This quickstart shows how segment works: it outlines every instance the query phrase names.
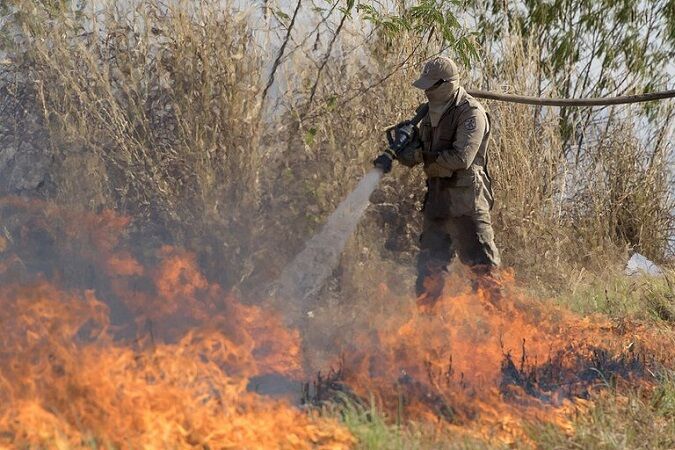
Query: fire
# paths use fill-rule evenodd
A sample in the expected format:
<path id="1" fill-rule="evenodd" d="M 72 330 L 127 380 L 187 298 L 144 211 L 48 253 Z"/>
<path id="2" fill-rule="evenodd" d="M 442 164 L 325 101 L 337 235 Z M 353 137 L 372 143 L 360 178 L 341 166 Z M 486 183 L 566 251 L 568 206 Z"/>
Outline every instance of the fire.
<path id="1" fill-rule="evenodd" d="M 126 231 L 131 220 L 109 210 L 95 214 L 67 209 L 42 201 L 0 198 L 0 212 L 6 219 L 5 236 L 0 239 L 0 402 L 0 448 L 30 447 L 85 448 L 98 445 L 125 448 L 349 448 L 357 441 L 341 424 L 311 408 L 302 411 L 291 399 L 274 399 L 251 391 L 252 379 L 273 374 L 298 384 L 314 375 L 304 363 L 312 344 L 295 329 L 288 328 L 280 315 L 260 305 L 245 304 L 201 273 L 194 253 L 171 246 L 131 252 Z M 400 299 L 408 308 L 380 308 L 367 325 L 335 342 L 335 370 L 318 380 L 313 394 L 306 392 L 305 400 L 317 403 L 334 398 L 336 390 L 358 402 L 374 397 L 393 417 L 439 424 L 439 433 L 469 434 L 489 441 L 526 442 L 522 423 L 541 419 L 569 429 L 569 413 L 588 407 L 590 396 L 611 376 L 646 384 L 649 366 L 675 360 L 672 346 L 655 346 L 660 340 L 638 325 L 618 325 L 600 317 L 580 318 L 549 303 L 532 299 L 516 288 L 512 273 L 504 273 L 500 296 L 492 289 L 472 289 L 468 274 L 457 270 L 445 280 L 445 294 L 434 304 L 418 305 L 410 299 Z M 377 303 L 391 305 L 393 295 L 383 285 Z"/>
<path id="2" fill-rule="evenodd" d="M 280 318 L 258 307 L 243 305 L 216 284 L 209 283 L 197 268 L 194 255 L 171 247 L 163 247 L 154 256 L 160 263 L 148 268 L 124 249 L 122 235 L 128 221 L 108 211 L 98 215 L 66 211 L 46 203 L 9 198 L 0 203 L 3 213 L 18 218 L 20 223 L 4 248 L 0 290 L 0 322 L 3 331 L 0 341 L 0 447 L 88 448 L 97 445 L 125 448 L 332 448 L 348 448 L 355 439 L 336 421 L 303 412 L 285 401 L 266 398 L 246 390 L 250 379 L 258 374 L 281 373 L 288 377 L 301 377 L 299 334 L 282 326 Z M 96 289 L 76 286 L 67 289 L 55 284 L 59 280 L 72 284 L 84 283 L 80 275 L 64 272 L 90 265 L 100 281 Z M 43 239 L 46 247 L 35 249 L 35 239 Z M 134 319 L 112 323 L 112 316 Z M 50 258 L 51 268 L 41 258 Z M 51 271 L 34 271 L 44 267 Z"/>
<path id="3" fill-rule="evenodd" d="M 217 448 L 239 448 L 253 444 L 262 448 L 309 448 L 313 445 L 328 448 L 341 448 L 353 440 L 339 425 L 329 420 L 310 417 L 283 403 L 266 400 L 246 391 L 249 374 L 256 372 L 256 361 L 247 348 L 237 345 L 216 329 L 188 333 L 176 344 L 158 344 L 143 350 L 113 342 L 108 333 L 107 308 L 89 292 L 82 297 L 66 294 L 46 282 L 27 287 L 6 286 L 0 293 L 3 303 L 11 305 L 0 314 L 3 329 L 13 330 L 0 338 L 3 347 L 0 397 L 5 407 L 0 419 L 3 440 L 15 447 L 62 445 L 77 448 L 92 442 L 126 448 L 147 447 L 151 448 L 207 446 Z"/>
<path id="4" fill-rule="evenodd" d="M 450 430 L 501 443 L 528 442 L 522 424 L 531 421 L 547 421 L 570 430 L 569 413 L 586 410 L 591 393 L 603 387 L 612 376 L 643 384 L 652 377 L 646 368 L 675 360 L 672 348 L 664 352 L 649 342 L 660 342 L 645 330 L 633 325 L 633 332 L 617 326 L 601 316 L 581 318 L 550 303 L 529 298 L 515 287 L 513 272 L 504 272 L 500 294 L 493 289 L 472 289 L 469 272 L 459 269 L 446 277 L 444 295 L 434 304 L 420 307 L 412 303 L 407 311 L 374 317 L 370 328 L 344 344 L 341 368 L 328 383 L 337 381 L 350 388 L 356 398 L 366 398 L 375 392 L 392 415 L 440 423 Z M 384 286 L 381 301 L 391 303 L 391 295 Z M 636 352 L 636 344 L 642 351 L 641 355 Z"/>

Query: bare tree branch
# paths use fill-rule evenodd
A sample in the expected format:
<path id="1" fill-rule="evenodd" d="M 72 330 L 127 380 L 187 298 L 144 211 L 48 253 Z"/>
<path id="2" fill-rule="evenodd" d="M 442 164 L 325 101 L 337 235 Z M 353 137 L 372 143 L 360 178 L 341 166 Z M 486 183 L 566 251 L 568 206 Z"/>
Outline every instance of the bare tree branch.
<path id="1" fill-rule="evenodd" d="M 292 32 L 297 16 L 302 4 L 302 0 L 298 0 L 290 23 L 287 29 L 286 35 L 275 60 L 270 73 L 267 84 L 263 91 L 257 120 L 259 123 L 264 109 L 264 104 L 269 90 L 274 82 L 276 70 L 279 66 Z"/>
<path id="2" fill-rule="evenodd" d="M 318 32 L 320 27 L 327 22 L 333 13 L 340 1 L 336 1 L 335 3 L 328 12 L 314 28 L 310 33 L 307 33 L 303 40 L 299 43 L 282 58 L 282 62 L 286 60 L 295 52 L 300 48 L 302 48 L 306 43 L 314 34 Z"/>
<path id="3" fill-rule="evenodd" d="M 345 11 L 341 20 L 329 44 L 326 52 L 322 62 L 318 70 L 316 78 L 313 85 L 311 89 L 310 96 L 307 103 L 308 109 L 311 105 L 315 96 L 322 72 L 324 69 L 330 58 L 334 44 L 336 41 L 345 23 L 348 16 L 348 11 Z"/>

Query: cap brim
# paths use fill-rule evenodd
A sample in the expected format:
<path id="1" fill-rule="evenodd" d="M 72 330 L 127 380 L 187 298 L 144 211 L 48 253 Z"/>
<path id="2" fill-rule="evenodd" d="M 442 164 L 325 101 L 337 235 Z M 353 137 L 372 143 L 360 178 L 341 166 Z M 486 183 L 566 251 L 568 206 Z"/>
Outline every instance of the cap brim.
<path id="1" fill-rule="evenodd" d="M 423 76 L 411 84 L 417 88 L 422 90 L 426 90 L 432 87 L 438 80 L 434 80 Z"/>

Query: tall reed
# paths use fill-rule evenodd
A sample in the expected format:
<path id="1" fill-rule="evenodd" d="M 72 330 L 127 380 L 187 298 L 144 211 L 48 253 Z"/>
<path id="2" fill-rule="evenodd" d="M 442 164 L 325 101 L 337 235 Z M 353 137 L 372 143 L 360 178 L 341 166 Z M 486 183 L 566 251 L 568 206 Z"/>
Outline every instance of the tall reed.
<path id="1" fill-rule="evenodd" d="M 207 273 L 229 286 L 251 291 L 276 277 L 365 171 L 384 144 L 382 129 L 409 116 L 424 97 L 410 86 L 424 59 L 440 50 L 408 31 L 394 43 L 353 19 L 333 38 L 338 17 L 317 23 L 315 35 L 311 26 L 290 32 L 290 45 L 280 60 L 275 82 L 261 111 L 262 97 L 275 54 L 274 19 L 263 20 L 257 10 L 217 0 L 202 2 L 175 1 L 164 7 L 148 0 L 104 4 L 98 9 L 34 0 L 13 0 L 0 30 L 9 53 L 0 68 L 0 138 L 5 154 L 33 155 L 48 165 L 46 178 L 27 193 L 90 209 L 112 207 L 134 216 L 138 237 L 183 245 L 196 251 Z M 497 200 L 493 220 L 504 261 L 526 280 L 537 280 L 552 287 L 563 287 L 570 273 L 621 263 L 630 248 L 665 263 L 673 227 L 670 163 L 673 149 L 667 138 L 644 143 L 623 110 L 587 134 L 594 136 L 573 159 L 563 156 L 558 110 L 486 101 L 492 118 L 491 168 Z M 350 264 L 387 268 L 412 265 L 420 229 L 420 206 L 424 188 L 422 171 L 396 168 L 373 197 L 373 206 L 345 254 L 336 289 L 357 289 L 380 278 L 382 270 L 350 272 Z M 504 44 L 501 58 L 479 60 L 464 74 L 465 86 L 538 95 L 536 44 L 516 36 Z M 5 176 L 3 189 L 14 193 L 17 184 Z M 5 158 L 4 172 L 21 157 Z"/>

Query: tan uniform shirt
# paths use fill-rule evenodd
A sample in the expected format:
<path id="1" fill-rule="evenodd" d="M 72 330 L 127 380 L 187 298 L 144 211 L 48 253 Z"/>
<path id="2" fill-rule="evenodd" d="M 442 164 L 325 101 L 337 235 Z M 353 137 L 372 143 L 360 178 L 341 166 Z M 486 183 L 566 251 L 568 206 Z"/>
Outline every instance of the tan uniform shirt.
<path id="1" fill-rule="evenodd" d="M 420 136 L 422 143 L 422 147 L 404 150 L 398 158 L 401 163 L 409 167 L 424 162 L 424 169 L 428 178 L 443 177 L 452 177 L 457 185 L 466 185 L 472 178 L 472 165 L 484 167 L 486 163 L 490 126 L 487 115 L 481 104 L 460 87 L 454 101 L 448 108 L 439 122 L 438 127 L 432 127 L 429 116 L 425 117 L 420 124 Z M 439 155 L 434 161 L 431 155 L 435 153 Z"/>

